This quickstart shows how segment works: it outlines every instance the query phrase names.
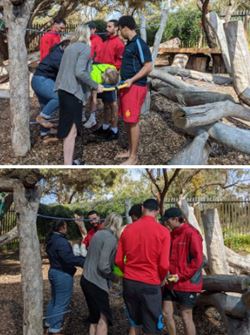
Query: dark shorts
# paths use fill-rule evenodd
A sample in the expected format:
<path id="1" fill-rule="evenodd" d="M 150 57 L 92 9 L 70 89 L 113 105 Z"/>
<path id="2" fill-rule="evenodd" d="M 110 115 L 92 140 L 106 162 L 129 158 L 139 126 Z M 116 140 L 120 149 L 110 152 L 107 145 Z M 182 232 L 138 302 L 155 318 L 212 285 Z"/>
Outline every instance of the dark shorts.
<path id="1" fill-rule="evenodd" d="M 89 311 L 89 322 L 93 324 L 97 324 L 100 318 L 101 313 L 102 314 L 107 318 L 109 325 L 112 325 L 112 313 L 110 308 L 109 299 L 108 293 L 89 281 L 82 276 L 80 282 L 86 301 Z"/>
<path id="2" fill-rule="evenodd" d="M 143 332 L 146 333 L 160 333 L 163 328 L 162 315 L 162 300 L 161 289 L 159 285 L 152 285 L 130 280 L 124 279 L 123 282 L 123 296 L 127 310 L 128 314 L 129 321 L 131 326 L 142 326 Z"/>
<path id="3" fill-rule="evenodd" d="M 73 124 L 75 123 L 78 132 L 79 134 L 81 130 L 82 114 L 83 105 L 82 101 L 77 98 L 73 95 L 65 91 L 61 90 L 58 91 L 59 101 L 59 116 L 58 135 L 57 133 L 58 138 L 66 138 L 71 129 Z"/>
<path id="4" fill-rule="evenodd" d="M 104 104 L 105 103 L 112 103 L 117 101 L 117 92 L 115 91 L 112 91 L 108 92 L 98 93 L 97 98 L 102 100 Z"/>
<path id="5" fill-rule="evenodd" d="M 178 303 L 182 306 L 189 307 L 187 308 L 192 308 L 195 306 L 197 298 L 197 293 L 193 292 L 183 292 L 179 291 L 169 290 L 165 287 L 163 290 L 163 295 L 162 297 L 163 301 L 173 301 Z"/>

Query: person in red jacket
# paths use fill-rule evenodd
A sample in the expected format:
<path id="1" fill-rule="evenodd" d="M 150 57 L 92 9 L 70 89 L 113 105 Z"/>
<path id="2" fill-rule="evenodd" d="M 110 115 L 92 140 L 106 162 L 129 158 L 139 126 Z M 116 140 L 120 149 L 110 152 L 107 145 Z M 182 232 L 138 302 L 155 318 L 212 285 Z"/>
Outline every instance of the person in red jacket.
<path id="1" fill-rule="evenodd" d="M 168 272 L 169 268 L 170 238 L 170 232 L 155 220 L 159 212 L 159 207 L 156 199 L 148 199 L 142 204 L 143 215 L 141 218 L 126 227 L 123 232 L 118 243 L 118 247 L 115 259 L 115 263 L 121 270 L 124 274 L 123 285 L 123 295 L 131 325 L 138 327 L 142 326 L 144 334 L 158 334 L 162 329 L 162 311 L 161 307 L 162 303 L 161 284 L 164 280 Z"/>
<path id="2" fill-rule="evenodd" d="M 59 44 L 61 40 L 60 33 L 64 32 L 66 24 L 65 20 L 56 18 L 54 21 L 51 30 L 47 32 L 41 37 L 40 42 L 40 61 L 42 61 L 49 53 L 51 49 L 54 45 Z"/>
<path id="3" fill-rule="evenodd" d="M 104 122 L 94 133 L 103 140 L 110 141 L 118 139 L 119 134 L 118 129 L 118 111 L 117 94 L 115 90 L 110 92 L 104 92 L 98 96 L 101 98 L 104 104 Z M 107 28 L 106 28 L 108 36 L 107 40 L 103 44 L 102 53 L 95 58 L 95 62 L 103 64 L 110 64 L 115 66 L 119 71 L 122 63 L 122 58 L 125 48 L 124 44 L 118 35 L 118 20 L 111 20 L 107 22 Z"/>
<path id="4" fill-rule="evenodd" d="M 90 29 L 91 34 L 90 38 L 91 44 L 91 52 L 90 56 L 95 62 L 95 58 L 97 58 L 101 57 L 101 55 L 103 47 L 103 41 L 101 37 L 96 34 L 96 29 L 97 31 L 96 24 L 93 22 L 89 22 L 88 25 Z"/>
<path id="5" fill-rule="evenodd" d="M 173 302 L 179 302 L 181 309 L 181 315 L 184 323 L 185 335 L 195 335 L 196 331 L 194 323 L 192 310 L 196 302 L 197 295 L 202 289 L 202 267 L 203 259 L 202 238 L 198 230 L 191 226 L 184 218 L 180 209 L 172 207 L 166 210 L 162 219 L 163 224 L 171 229 L 171 246 L 169 274 L 167 278 L 167 283 L 163 291 L 163 313 L 166 317 L 167 324 L 169 335 L 176 335 L 176 331 L 175 322 L 173 317 L 174 311 Z"/>

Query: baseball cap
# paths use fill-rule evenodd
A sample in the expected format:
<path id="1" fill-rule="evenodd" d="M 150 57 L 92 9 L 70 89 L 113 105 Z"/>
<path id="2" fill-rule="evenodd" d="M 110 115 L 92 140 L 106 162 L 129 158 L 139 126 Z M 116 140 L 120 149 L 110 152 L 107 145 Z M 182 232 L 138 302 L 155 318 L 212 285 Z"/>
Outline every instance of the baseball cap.
<path id="1" fill-rule="evenodd" d="M 183 217 L 183 214 L 179 208 L 175 207 L 170 207 L 172 208 L 167 209 L 162 217 L 162 220 L 163 222 L 169 220 L 167 219 L 178 217 Z"/>

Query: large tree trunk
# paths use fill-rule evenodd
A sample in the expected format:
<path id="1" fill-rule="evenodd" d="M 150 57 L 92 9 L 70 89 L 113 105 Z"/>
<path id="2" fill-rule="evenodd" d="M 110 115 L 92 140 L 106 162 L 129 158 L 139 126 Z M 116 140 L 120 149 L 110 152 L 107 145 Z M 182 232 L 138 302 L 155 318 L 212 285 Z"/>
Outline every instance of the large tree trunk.
<path id="1" fill-rule="evenodd" d="M 215 36 L 213 31 L 210 27 L 206 16 L 209 10 L 209 1 L 211 0 L 201 0 L 202 5 L 200 7 L 199 5 L 201 12 L 202 10 L 202 23 L 203 31 L 204 31 L 209 48 L 216 48 L 217 46 L 216 36 Z"/>
<path id="2" fill-rule="evenodd" d="M 164 66 L 166 67 L 161 67 L 161 70 L 170 74 L 179 76 L 183 78 L 189 78 L 197 80 L 202 81 L 208 82 L 220 85 L 228 85 L 232 83 L 232 79 L 229 77 L 211 74 L 187 69 L 174 66 Z"/>
<path id="3" fill-rule="evenodd" d="M 140 16 L 140 35 L 143 40 L 147 43 L 147 37 L 146 22 L 146 18 L 143 12 L 144 11 L 141 11 Z"/>
<path id="4" fill-rule="evenodd" d="M 219 18 L 216 12 L 211 12 L 206 16 L 209 24 L 213 30 L 217 37 L 221 50 L 224 63 L 228 73 L 231 74 L 232 72 L 231 62 L 229 54 L 228 46 L 226 38 L 222 20 Z"/>
<path id="5" fill-rule="evenodd" d="M 208 266 L 211 274 L 229 274 L 229 269 L 227 261 L 226 254 L 224 246 L 224 240 L 220 222 L 218 213 L 217 209 L 208 209 L 202 213 L 202 218 L 207 248 L 208 262 Z"/>
<path id="6" fill-rule="evenodd" d="M 129 211 L 131 207 L 131 199 L 126 199 L 125 202 L 125 212 L 126 220 L 127 224 L 133 223 L 132 222 L 132 220 L 130 216 L 129 215 Z"/>
<path id="7" fill-rule="evenodd" d="M 21 268 L 23 299 L 24 308 L 23 315 L 23 335 L 42 335 L 43 333 L 42 319 L 43 315 L 43 286 L 41 266 L 41 262 L 40 247 L 37 232 L 36 221 L 40 198 L 39 193 L 36 188 L 26 189 L 21 182 L 15 184 L 14 193 L 14 199 L 17 215 L 17 222 L 19 234 L 20 260 Z"/>
<path id="8" fill-rule="evenodd" d="M 209 150 L 208 146 L 206 144 L 209 136 L 207 132 L 201 132 L 201 134 L 197 135 L 190 144 L 187 145 L 168 162 L 168 165 L 204 165 L 208 163 Z"/>
<path id="9" fill-rule="evenodd" d="M 236 117 L 245 120 L 250 121 L 250 108 L 243 107 L 242 105 L 226 100 L 226 101 L 210 103 L 204 105 L 200 105 L 193 107 L 188 107 L 184 106 L 179 109 L 173 113 L 173 119 L 176 126 L 183 129 L 189 128 L 198 127 L 206 125 L 211 124 L 225 117 Z"/>
<path id="10" fill-rule="evenodd" d="M 25 156 L 30 148 L 29 114 L 29 76 L 27 62 L 27 50 L 25 44 L 25 39 L 26 29 L 28 22 L 35 0 L 26 0 L 22 6 L 14 7 L 10 1 L 5 1 L 3 5 L 4 7 L 4 14 L 7 26 L 8 26 L 8 44 L 10 64 L 9 65 L 10 87 L 10 99 L 11 121 L 11 132 L 12 146 L 15 156 Z"/>
<path id="11" fill-rule="evenodd" d="M 224 28 L 227 40 L 232 67 L 232 70 L 234 82 L 234 87 L 238 95 L 240 100 L 249 105 L 250 105 L 250 52 L 249 52 L 247 40 L 245 35 L 243 23 L 240 21 L 235 21 L 224 24 Z"/>

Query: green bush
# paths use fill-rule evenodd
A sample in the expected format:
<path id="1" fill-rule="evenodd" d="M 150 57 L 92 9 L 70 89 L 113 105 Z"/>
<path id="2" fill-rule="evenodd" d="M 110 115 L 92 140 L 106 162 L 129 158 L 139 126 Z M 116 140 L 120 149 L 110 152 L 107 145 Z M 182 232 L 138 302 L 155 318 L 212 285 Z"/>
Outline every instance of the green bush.
<path id="1" fill-rule="evenodd" d="M 224 242 L 225 240 L 225 245 L 237 252 L 241 251 L 244 252 L 250 253 L 250 235 L 234 234 L 229 234 L 225 237 Z"/>
<path id="2" fill-rule="evenodd" d="M 199 10 L 191 7 L 183 8 L 178 11 L 178 12 L 170 14 L 168 20 L 166 28 L 164 32 L 164 40 L 168 40 L 176 37 L 180 38 L 183 47 L 191 47 L 196 46 L 200 36 L 201 32 L 201 14 Z"/>

